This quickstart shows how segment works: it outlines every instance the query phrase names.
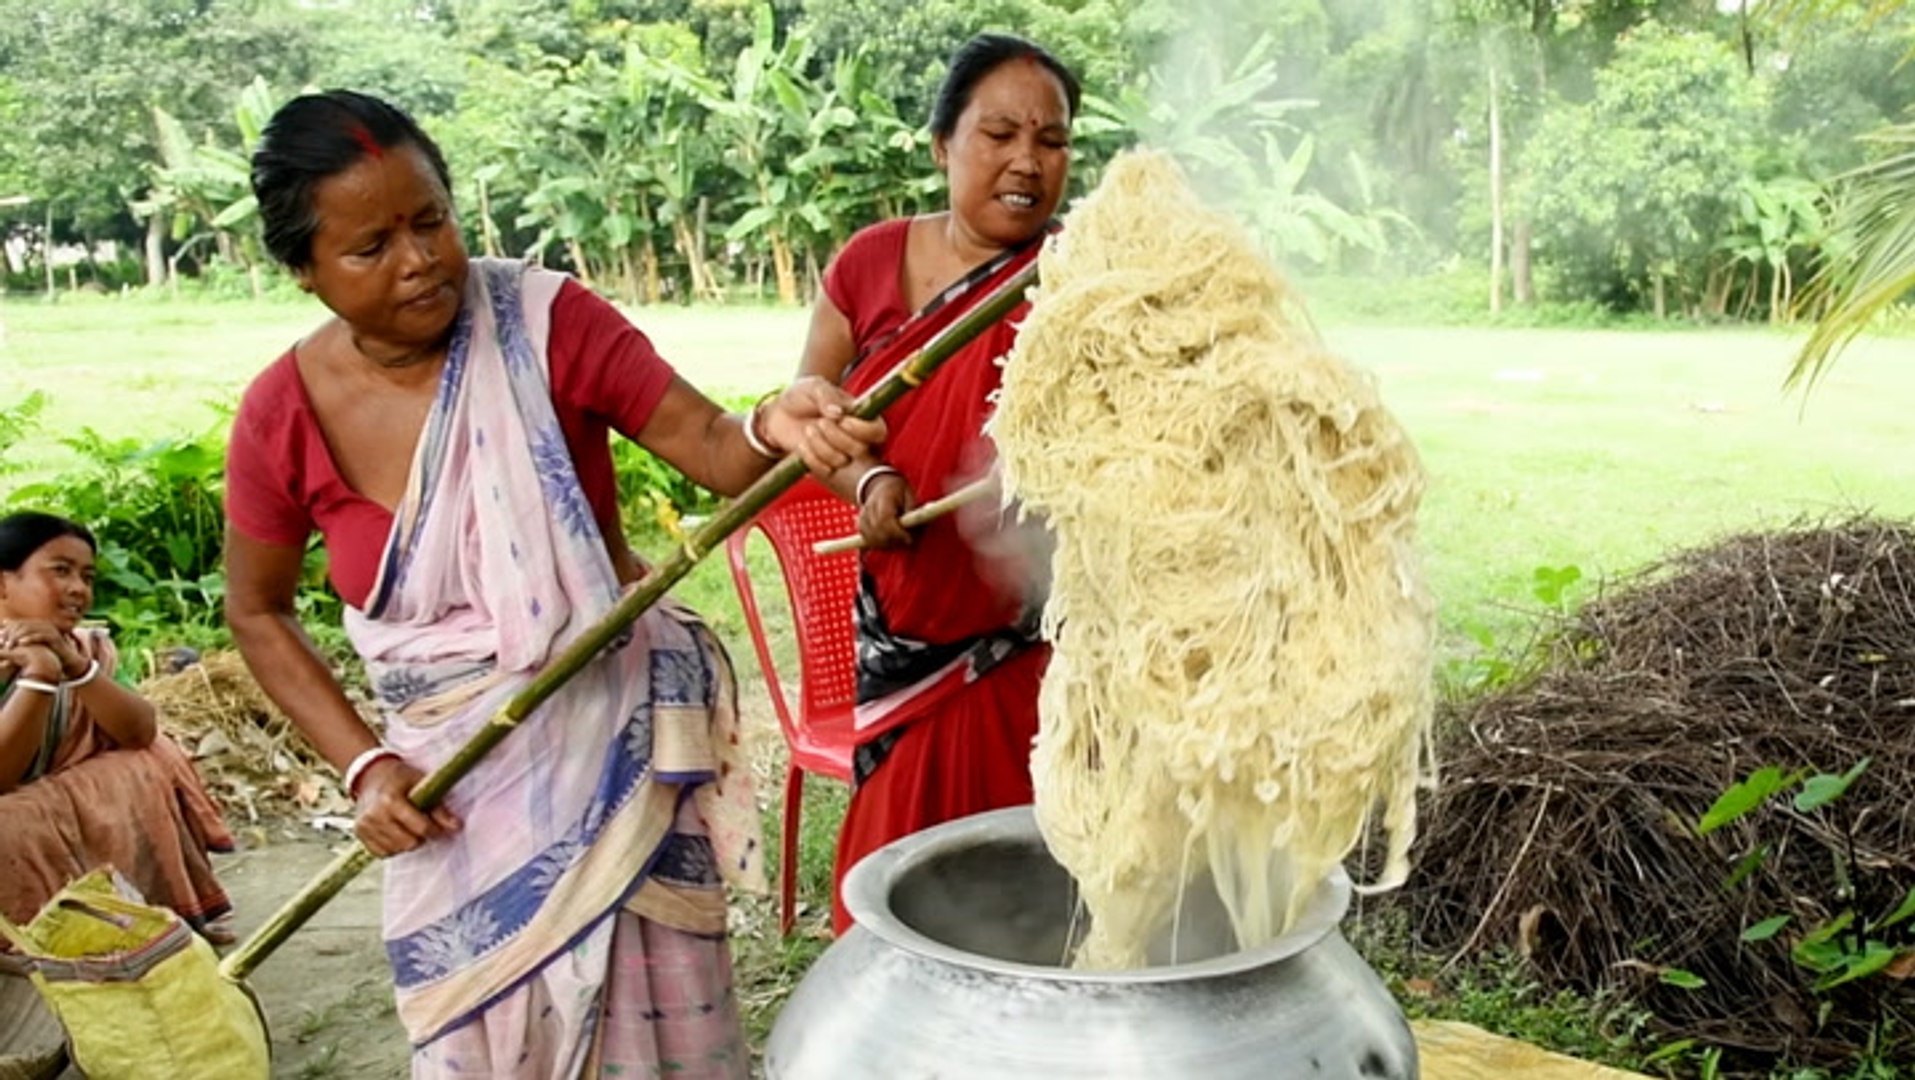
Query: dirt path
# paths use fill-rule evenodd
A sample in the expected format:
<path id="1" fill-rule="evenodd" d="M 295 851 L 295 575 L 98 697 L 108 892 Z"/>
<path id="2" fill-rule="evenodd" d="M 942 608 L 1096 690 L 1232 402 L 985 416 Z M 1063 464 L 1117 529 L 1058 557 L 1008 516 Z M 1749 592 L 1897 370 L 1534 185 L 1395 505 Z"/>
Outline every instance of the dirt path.
<path id="1" fill-rule="evenodd" d="M 379 937 L 380 905 L 379 872 L 376 866 L 360 876 L 260 966 L 248 980 L 266 1012 L 273 1045 L 275 1078 L 290 1080 L 392 1080 L 409 1075 L 407 1039 L 393 1012 L 389 970 Z M 300 821 L 239 829 L 241 852 L 216 858 L 217 870 L 235 905 L 237 930 L 243 939 L 319 872 L 343 846 L 340 833 L 320 832 Z M 814 911 L 793 941 L 778 940 L 774 906 L 768 897 L 735 897 L 733 955 L 753 1045 L 760 1046 L 773 1014 L 809 961 L 822 949 L 823 911 Z M 749 668 L 739 672 L 740 698 L 762 803 L 775 804 L 784 751 L 758 672 Z M 828 848 L 843 795 L 827 783 L 815 782 L 805 831 Z M 775 809 L 766 824 L 775 851 Z M 60 1080 L 81 1080 L 71 1070 Z"/>
<path id="2" fill-rule="evenodd" d="M 273 1045 L 275 1076 L 305 1080 L 386 1080 L 408 1076 L 409 1046 L 392 1008 L 389 972 L 379 937 L 379 875 L 376 868 L 357 878 L 248 979 L 268 1016 Z M 235 903 L 237 928 L 242 937 L 252 931 L 333 858 L 338 837 L 289 827 L 272 831 L 265 840 L 219 862 L 218 871 Z"/>

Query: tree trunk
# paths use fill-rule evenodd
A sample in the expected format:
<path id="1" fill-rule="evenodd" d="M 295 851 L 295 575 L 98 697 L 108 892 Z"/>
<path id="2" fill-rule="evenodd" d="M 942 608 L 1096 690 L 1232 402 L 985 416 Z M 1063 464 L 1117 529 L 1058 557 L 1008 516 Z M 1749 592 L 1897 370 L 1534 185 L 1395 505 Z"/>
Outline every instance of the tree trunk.
<path id="1" fill-rule="evenodd" d="M 1784 265 L 1776 264 L 1772 266 L 1772 274 L 1769 300 L 1770 306 L 1769 319 L 1770 325 L 1778 325 L 1781 321 L 1781 303 L 1783 284 Z"/>
<path id="2" fill-rule="evenodd" d="M 1658 271 L 1652 273 L 1654 314 L 1659 321 L 1665 319 L 1667 314 L 1665 277 Z"/>
<path id="3" fill-rule="evenodd" d="M 1726 310 L 1733 287 L 1733 262 L 1726 266 L 1719 264 L 1712 265 L 1709 270 L 1700 302 L 1700 312 L 1704 317 L 1720 319 L 1726 316 Z"/>
<path id="4" fill-rule="evenodd" d="M 483 250 L 488 257 L 498 257 L 499 251 L 496 229 L 492 216 L 489 198 L 489 185 L 481 178 L 478 182 L 478 193 Z"/>
<path id="5" fill-rule="evenodd" d="M 1503 302 L 1504 263 L 1505 251 L 1504 240 L 1502 150 L 1498 79 L 1496 67 L 1492 61 L 1488 66 L 1489 152 L 1489 189 L 1491 220 L 1491 256 L 1489 310 L 1492 315 L 1500 314 Z"/>
<path id="6" fill-rule="evenodd" d="M 146 271 L 146 285 L 151 288 L 165 285 L 168 279 L 168 270 L 164 250 L 166 231 L 163 213 L 155 211 L 148 219 L 144 247 L 144 259 Z"/>
<path id="7" fill-rule="evenodd" d="M 622 293 L 634 304 L 642 303 L 643 297 L 642 272 L 634 259 L 632 247 L 628 244 L 620 249 Z"/>
<path id="8" fill-rule="evenodd" d="M 691 223 L 682 214 L 673 223 L 677 250 L 686 260 L 689 279 L 689 299 L 704 297 L 711 291 L 707 279 L 707 270 L 701 250 L 698 246 L 696 233 Z"/>
<path id="9" fill-rule="evenodd" d="M 798 287 L 794 254 L 786 237 L 774 231 L 771 238 L 774 266 L 780 304 L 794 307 L 798 302 Z"/>
<path id="10" fill-rule="evenodd" d="M 660 263 L 655 242 L 648 231 L 642 247 L 641 254 L 644 276 L 644 303 L 655 304 L 660 301 L 662 289 Z"/>
<path id="11" fill-rule="evenodd" d="M 52 205 L 49 201 L 45 216 L 45 230 L 43 236 L 43 265 L 46 292 L 45 300 L 50 303 L 56 299 L 56 285 L 54 265 L 52 259 L 54 248 L 54 221 Z"/>
<path id="12" fill-rule="evenodd" d="M 719 302 L 723 299 L 710 262 L 703 257 L 707 249 L 707 228 L 710 197 L 702 197 L 698 200 L 694 237 L 697 251 L 699 252 L 707 287 L 706 298 L 714 302 Z"/>
<path id="13" fill-rule="evenodd" d="M 1531 245 L 1532 228 L 1529 221 L 1520 217 L 1512 224 L 1509 245 L 1509 260 L 1512 283 L 1513 300 L 1518 306 L 1533 303 L 1535 295 L 1532 274 Z"/>
<path id="14" fill-rule="evenodd" d="M 1751 271 L 1736 318 L 1740 321 L 1747 321 L 1752 311 L 1758 295 L 1760 280 L 1760 264 L 1751 264 Z"/>
<path id="15" fill-rule="evenodd" d="M 815 247 L 807 245 L 805 253 L 807 272 L 807 303 L 815 303 L 815 299 L 822 291 L 821 281 L 822 272 L 817 260 L 817 253 Z"/>
<path id="16" fill-rule="evenodd" d="M 589 288 L 593 286 L 593 277 L 591 269 L 587 262 L 584 250 L 576 239 L 567 240 L 568 251 L 575 270 L 581 283 Z"/>

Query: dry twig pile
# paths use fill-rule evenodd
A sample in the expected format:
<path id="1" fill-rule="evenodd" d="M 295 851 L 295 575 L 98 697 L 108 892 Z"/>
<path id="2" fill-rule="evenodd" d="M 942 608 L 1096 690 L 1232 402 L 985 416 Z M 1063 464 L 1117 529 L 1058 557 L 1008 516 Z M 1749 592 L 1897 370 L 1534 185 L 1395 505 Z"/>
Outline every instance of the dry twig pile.
<path id="1" fill-rule="evenodd" d="M 189 753 L 209 791 L 236 821 L 299 815 L 348 814 L 351 806 L 339 789 L 336 775 L 314 752 L 258 686 L 236 652 L 214 652 L 178 672 L 149 679 L 139 689 L 159 710 L 163 729 Z"/>
<path id="2" fill-rule="evenodd" d="M 1812 1059 L 1843 1054 L 1866 1037 L 1879 1008 L 1901 1018 L 1890 1031 L 1915 1043 L 1915 962 L 1833 992 L 1829 1021 L 1820 1025 L 1813 976 L 1790 961 L 1791 938 L 1852 906 L 1871 919 L 1889 912 L 1915 885 L 1915 525 L 1858 520 L 1739 537 L 1677 557 L 1589 605 L 1561 642 L 1557 664 L 1532 684 L 1475 701 L 1445 726 L 1444 775 L 1406 896 L 1420 941 L 1459 957 L 1499 945 L 1519 948 L 1552 985 L 1619 989 L 1686 1034 L 1756 1054 Z M 1727 828 L 1699 838 L 1692 827 L 1721 792 L 1763 765 L 1841 773 L 1865 757 L 1873 762 L 1847 795 L 1821 812 L 1797 813 L 1781 798 Z M 1744 928 L 1784 913 L 1794 916 L 1787 931 L 1769 942 L 1742 942 Z M 1740 859 L 1765 846 L 1768 854 L 1744 882 L 1724 887 Z M 1707 985 L 1687 990 L 1663 982 L 1671 968 L 1694 973 Z M 1884 935 L 1902 947 L 1915 946 L 1915 932 L 1905 923 Z"/>

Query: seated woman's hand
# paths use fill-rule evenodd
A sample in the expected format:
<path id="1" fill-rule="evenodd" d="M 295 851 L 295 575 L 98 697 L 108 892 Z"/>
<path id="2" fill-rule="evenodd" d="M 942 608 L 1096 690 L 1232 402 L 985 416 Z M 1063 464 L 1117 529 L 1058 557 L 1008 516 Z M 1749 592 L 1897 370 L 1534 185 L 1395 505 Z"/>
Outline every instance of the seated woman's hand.
<path id="1" fill-rule="evenodd" d="M 883 420 L 860 420 L 849 413 L 854 399 L 838 386 L 817 376 L 800 377 L 762 410 L 763 433 L 773 445 L 788 452 L 797 451 L 814 474 L 824 478 L 868 453 L 888 436 Z"/>
<path id="2" fill-rule="evenodd" d="M 381 858 L 411 850 L 426 842 L 457 831 L 462 824 L 447 808 L 440 806 L 428 813 L 413 805 L 408 796 L 424 774 L 399 758 L 386 758 L 371 765 L 359 781 L 356 802 L 355 833 L 371 854 Z"/>
<path id="3" fill-rule="evenodd" d="M 58 658 L 51 650 L 39 646 L 21 645 L 5 645 L 5 638 L 0 638 L 0 672 L 8 676 L 26 678 L 47 683 L 57 683 L 63 679 L 62 667 Z"/>
<path id="4" fill-rule="evenodd" d="M 910 530 L 903 525 L 901 518 L 918 504 L 908 481 L 900 474 L 888 470 L 864 484 L 859 510 L 859 531 L 866 548 L 884 548 L 908 546 L 913 538 Z"/>
<path id="5" fill-rule="evenodd" d="M 9 621 L 0 626 L 0 649 L 46 650 L 56 662 L 53 673 L 29 677 L 49 678 L 55 680 L 78 678 L 87 671 L 88 659 L 72 636 L 48 621 L 27 619 Z"/>

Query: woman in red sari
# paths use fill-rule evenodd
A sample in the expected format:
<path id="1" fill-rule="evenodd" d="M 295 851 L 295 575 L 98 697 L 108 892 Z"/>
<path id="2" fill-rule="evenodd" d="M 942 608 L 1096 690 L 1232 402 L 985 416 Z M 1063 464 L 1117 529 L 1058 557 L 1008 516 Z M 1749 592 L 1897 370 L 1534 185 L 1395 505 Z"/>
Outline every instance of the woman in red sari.
<path id="1" fill-rule="evenodd" d="M 860 459 L 831 477 L 832 488 L 860 508 L 860 531 L 866 542 L 857 608 L 859 729 L 854 792 L 838 846 L 836 881 L 864 855 L 904 835 L 954 818 L 1032 801 L 1029 755 L 1037 727 L 1037 693 L 1049 650 L 1037 638 L 1036 565 L 1019 555 L 996 519 L 981 525 L 966 515 L 950 515 L 912 531 L 898 519 L 914 506 L 952 492 L 990 472 L 996 454 L 982 432 L 1022 310 L 992 327 L 887 414 L 891 437 L 878 458 Z M 1070 124 L 1081 97 L 1077 79 L 1047 51 L 1022 39 L 986 33 L 955 53 L 931 117 L 934 160 L 949 182 L 949 209 L 940 213 L 879 223 L 857 233 L 831 263 L 812 321 L 801 370 L 860 392 L 882 377 L 895 360 L 964 310 L 963 295 L 1011 273 L 1034 257 L 1065 189 L 1071 153 Z M 842 933 L 851 923 L 834 886 L 834 926 Z"/>

